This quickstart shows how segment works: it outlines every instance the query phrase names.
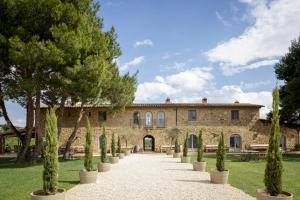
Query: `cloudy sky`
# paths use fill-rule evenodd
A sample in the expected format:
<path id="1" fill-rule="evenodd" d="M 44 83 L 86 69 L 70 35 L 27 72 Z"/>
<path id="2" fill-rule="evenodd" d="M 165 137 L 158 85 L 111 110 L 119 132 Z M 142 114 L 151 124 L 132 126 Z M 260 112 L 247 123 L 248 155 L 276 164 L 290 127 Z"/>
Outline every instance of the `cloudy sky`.
<path id="1" fill-rule="evenodd" d="M 101 0 L 101 11 L 97 14 L 104 17 L 105 29 L 108 30 L 112 25 L 116 28 L 123 55 L 117 60 L 121 73 L 134 73 L 138 70 L 138 84 L 135 102 L 163 102 L 168 95 L 173 102 L 200 102 L 203 97 L 207 97 L 209 102 L 232 102 L 236 101 L 260 104 L 265 106 L 261 111 L 262 119 L 271 107 L 271 92 L 276 82 L 273 66 L 287 51 L 291 41 L 300 35 L 300 0 L 194 0 L 162 0 L 158 1 L 148 0 Z M 24 113 L 15 103 L 7 102 L 8 110 L 15 123 L 24 124 Z"/>

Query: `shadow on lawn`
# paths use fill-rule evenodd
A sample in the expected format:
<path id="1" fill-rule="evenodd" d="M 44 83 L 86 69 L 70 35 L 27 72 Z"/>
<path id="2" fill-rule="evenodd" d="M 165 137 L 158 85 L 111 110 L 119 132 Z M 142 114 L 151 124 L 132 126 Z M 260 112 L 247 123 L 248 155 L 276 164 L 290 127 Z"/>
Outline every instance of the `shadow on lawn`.
<path id="1" fill-rule="evenodd" d="M 76 185 L 80 183 L 80 181 L 78 180 L 60 180 L 57 182 L 62 183 L 66 183 Z"/>

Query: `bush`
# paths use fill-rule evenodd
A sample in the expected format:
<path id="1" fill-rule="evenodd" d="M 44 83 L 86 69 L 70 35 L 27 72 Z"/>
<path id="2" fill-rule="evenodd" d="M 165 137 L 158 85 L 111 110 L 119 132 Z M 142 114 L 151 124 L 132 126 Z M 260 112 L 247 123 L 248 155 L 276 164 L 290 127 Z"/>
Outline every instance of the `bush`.
<path id="1" fill-rule="evenodd" d="M 117 152 L 118 154 L 122 153 L 121 147 L 121 143 L 120 136 L 118 136 L 117 146 L 118 148 L 117 147 Z"/>
<path id="2" fill-rule="evenodd" d="M 225 154 L 224 135 L 222 130 L 219 140 L 218 147 L 216 155 L 216 167 L 218 171 L 225 171 Z"/>
<path id="3" fill-rule="evenodd" d="M 202 134 L 202 130 L 200 130 L 198 137 L 198 142 L 197 161 L 199 162 L 203 161 L 203 145 Z"/>
<path id="4" fill-rule="evenodd" d="M 281 193 L 282 191 L 282 156 L 279 149 L 280 143 L 280 136 L 279 113 L 279 91 L 277 85 L 276 87 L 273 91 L 273 101 L 272 108 L 273 106 L 272 115 L 272 120 L 270 136 L 269 141 L 269 146 L 267 156 L 267 161 L 264 178 L 264 182 L 267 191 L 270 195 L 275 196 Z"/>
<path id="5" fill-rule="evenodd" d="M 116 152 L 115 143 L 114 132 L 112 135 L 111 143 L 111 147 L 112 157 L 116 157 Z"/>
<path id="6" fill-rule="evenodd" d="M 50 111 L 46 113 L 46 119 L 45 136 L 44 153 L 43 168 L 44 166 L 43 175 L 43 191 L 45 195 L 55 194 L 57 190 L 58 180 L 58 169 L 59 165 L 58 160 L 58 140 L 57 142 L 58 135 L 57 124 L 57 120 L 55 112 L 56 109 L 50 107 Z"/>
<path id="7" fill-rule="evenodd" d="M 90 118 L 86 117 L 87 121 L 87 127 L 86 138 L 85 151 L 84 166 L 87 172 L 88 171 L 92 171 L 93 169 L 93 143 L 92 138 L 93 140 L 93 135 L 89 119 Z"/>
<path id="8" fill-rule="evenodd" d="M 105 128 L 103 125 L 103 145 L 101 147 L 101 162 L 103 163 L 108 162 L 107 155 L 107 140 Z"/>
<path id="9" fill-rule="evenodd" d="M 175 153 L 180 153 L 180 147 L 178 141 L 178 135 L 175 140 Z"/>
<path id="10" fill-rule="evenodd" d="M 183 156 L 186 157 L 188 156 L 188 134 L 187 132 L 186 137 L 184 141 L 184 147 L 183 152 Z"/>

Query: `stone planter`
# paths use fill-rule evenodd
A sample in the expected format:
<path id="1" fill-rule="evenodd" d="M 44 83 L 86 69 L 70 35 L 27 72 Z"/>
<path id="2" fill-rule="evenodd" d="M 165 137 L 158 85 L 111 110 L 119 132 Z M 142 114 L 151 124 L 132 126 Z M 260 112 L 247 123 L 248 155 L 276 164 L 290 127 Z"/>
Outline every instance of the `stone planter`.
<path id="1" fill-rule="evenodd" d="M 119 162 L 119 157 L 110 157 L 109 159 L 111 164 L 115 164 Z"/>
<path id="2" fill-rule="evenodd" d="M 175 150 L 167 150 L 166 154 L 169 155 L 173 155 L 174 151 Z"/>
<path id="3" fill-rule="evenodd" d="M 228 182 L 229 170 L 222 171 L 214 170 L 215 171 L 211 171 L 210 174 L 210 178 L 212 183 L 219 184 L 227 184 Z"/>
<path id="4" fill-rule="evenodd" d="M 123 159 L 125 155 L 123 154 L 125 153 L 119 153 L 119 159 Z"/>
<path id="5" fill-rule="evenodd" d="M 173 158 L 180 158 L 180 153 L 175 153 L 174 151 L 173 156 Z"/>
<path id="6" fill-rule="evenodd" d="M 131 151 L 130 150 L 126 150 L 125 152 L 125 156 L 129 156 L 131 153 Z"/>
<path id="7" fill-rule="evenodd" d="M 98 172 L 105 172 L 110 171 L 110 163 L 105 163 L 99 162 L 98 165 Z"/>
<path id="8" fill-rule="evenodd" d="M 206 170 L 206 162 L 204 161 L 199 162 L 195 161 L 194 163 L 193 161 L 193 170 L 196 171 L 205 172 Z"/>
<path id="9" fill-rule="evenodd" d="M 57 189 L 57 193 L 53 195 L 44 195 L 42 190 L 36 191 L 31 193 L 31 200 L 66 200 L 66 190 L 64 189 Z"/>
<path id="10" fill-rule="evenodd" d="M 80 183 L 83 184 L 95 183 L 97 179 L 97 177 L 98 171 L 89 171 L 81 170 L 79 173 L 80 179 Z"/>
<path id="11" fill-rule="evenodd" d="M 181 159 L 181 163 L 190 163 L 190 157 L 188 156 L 186 157 L 182 156 Z"/>
<path id="12" fill-rule="evenodd" d="M 265 191 L 265 189 L 257 189 L 256 192 L 256 199 L 259 200 L 291 200 L 293 199 L 293 195 L 292 194 L 287 192 L 283 192 L 277 196 L 272 196 Z"/>

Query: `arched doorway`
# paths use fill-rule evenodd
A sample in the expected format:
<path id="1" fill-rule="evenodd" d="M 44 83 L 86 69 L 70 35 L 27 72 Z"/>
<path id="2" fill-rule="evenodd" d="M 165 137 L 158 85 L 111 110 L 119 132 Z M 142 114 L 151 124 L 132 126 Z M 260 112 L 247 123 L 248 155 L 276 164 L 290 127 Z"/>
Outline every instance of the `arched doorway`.
<path id="1" fill-rule="evenodd" d="M 155 139 L 154 137 L 150 135 L 146 135 L 143 139 L 143 143 L 144 151 L 155 151 Z"/>
<path id="2" fill-rule="evenodd" d="M 240 151 L 241 147 L 241 136 L 237 134 L 234 134 L 230 136 L 230 149 L 232 149 L 234 151 Z"/>
<path id="3" fill-rule="evenodd" d="M 197 136 L 193 134 L 190 134 L 188 139 L 189 147 L 190 148 L 192 148 L 193 149 L 198 147 L 197 140 Z"/>

